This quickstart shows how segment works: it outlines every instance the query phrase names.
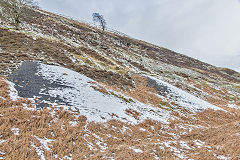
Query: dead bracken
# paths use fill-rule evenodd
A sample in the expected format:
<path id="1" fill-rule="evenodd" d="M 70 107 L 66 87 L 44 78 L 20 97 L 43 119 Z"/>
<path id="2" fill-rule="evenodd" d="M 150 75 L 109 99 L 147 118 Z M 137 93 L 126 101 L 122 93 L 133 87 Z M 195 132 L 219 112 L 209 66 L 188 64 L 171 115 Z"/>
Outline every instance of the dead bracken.
<path id="1" fill-rule="evenodd" d="M 27 7 L 22 17 L 22 22 L 17 31 L 5 15 L 9 12 L 4 14 L 0 11 L 0 129 L 0 159 L 133 159 L 137 160 L 144 159 L 240 159 L 240 113 L 239 109 L 240 101 L 240 74 L 228 69 L 215 67 L 197 60 L 161 47 L 157 46 L 119 34 L 108 31 L 103 32 L 98 28 L 35 8 Z M 16 80 L 10 82 L 12 74 L 17 73 L 22 64 L 27 62 L 37 63 L 36 72 L 28 76 L 18 74 Z M 19 93 L 17 89 L 22 88 L 21 92 L 30 91 L 24 89 L 33 82 L 37 84 L 42 84 L 38 95 L 18 96 L 23 94 Z M 40 76 L 44 79 L 41 83 L 30 79 Z M 52 86 L 47 86 L 44 80 L 51 82 Z M 38 104 L 44 104 L 44 107 L 37 108 Z"/>

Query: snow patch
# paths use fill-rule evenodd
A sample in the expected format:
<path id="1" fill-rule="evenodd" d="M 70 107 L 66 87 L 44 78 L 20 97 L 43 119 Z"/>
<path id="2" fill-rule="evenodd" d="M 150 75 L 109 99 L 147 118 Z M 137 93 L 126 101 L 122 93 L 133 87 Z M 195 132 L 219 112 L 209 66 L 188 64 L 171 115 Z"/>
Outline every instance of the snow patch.
<path id="1" fill-rule="evenodd" d="M 173 147 L 178 143 L 175 141 L 170 141 L 166 142 L 160 143 L 166 146 L 168 148 L 173 152 L 174 152 L 174 155 L 181 159 L 186 159 L 187 158 L 184 154 L 183 150 L 179 149 L 175 147 Z M 173 145 L 173 146 L 171 145 L 172 143 Z"/>
<path id="2" fill-rule="evenodd" d="M 6 140 L 0 140 L 0 144 L 4 143 Z"/>
<path id="3" fill-rule="evenodd" d="M 20 129 L 18 128 L 11 128 L 11 132 L 12 131 L 14 135 L 20 135 Z"/>
<path id="4" fill-rule="evenodd" d="M 11 82 L 6 80 L 7 85 L 8 83 L 9 89 L 9 95 L 12 100 L 15 101 L 19 98 L 21 97 L 18 96 L 18 92 L 15 88 L 15 84 Z"/>
<path id="5" fill-rule="evenodd" d="M 31 143 L 31 146 L 34 148 L 37 153 L 37 154 L 40 158 L 40 160 L 45 160 L 44 151 L 38 147 L 33 143 Z"/>
<path id="6" fill-rule="evenodd" d="M 64 156 L 63 160 L 72 160 L 72 154 L 68 155 L 70 156 Z M 62 159 L 61 158 L 61 160 L 62 160 Z"/>
<path id="7" fill-rule="evenodd" d="M 91 134 L 95 137 L 95 144 L 98 145 L 101 151 L 102 152 L 106 150 L 107 148 L 107 144 L 103 142 L 105 141 L 99 136 L 94 133 Z"/>
<path id="8" fill-rule="evenodd" d="M 238 109 L 240 109 L 240 106 L 235 104 L 228 104 L 228 107 Z"/>
<path id="9" fill-rule="evenodd" d="M 52 151 L 51 150 L 48 146 L 48 143 L 50 143 L 56 140 L 48 139 L 46 138 L 42 139 L 36 136 L 33 136 L 41 143 L 41 147 L 39 147 L 48 151 Z"/>
<path id="10" fill-rule="evenodd" d="M 7 99 L 1 96 L 0 97 L 1 99 L 5 100 Z"/>
<path id="11" fill-rule="evenodd" d="M 37 147 L 32 141 L 31 145 L 34 149 L 35 148 L 36 151 L 38 156 L 39 156 L 41 160 L 45 160 L 44 151 L 47 150 L 45 151 L 50 151 L 52 150 L 48 147 L 48 143 L 50 143 L 56 140 L 48 139 L 46 138 L 42 139 L 36 136 L 33 136 L 40 142 L 41 146 L 39 147 Z"/>
<path id="12" fill-rule="evenodd" d="M 188 142 L 180 141 L 180 144 L 181 148 L 189 150 L 192 148 L 190 147 L 189 146 L 187 143 Z"/>
<path id="13" fill-rule="evenodd" d="M 131 148 L 134 152 L 138 153 L 142 153 L 144 152 L 140 149 L 137 149 L 133 147 L 129 147 L 130 150 Z"/>
<path id="14" fill-rule="evenodd" d="M 5 152 L 0 151 L 0 155 L 0 159 L 4 159 L 5 158 L 1 157 L 2 156 L 6 154 Z"/>
<path id="15" fill-rule="evenodd" d="M 200 148 L 206 143 L 199 140 L 195 140 L 193 141 L 198 148 Z"/>
<path id="16" fill-rule="evenodd" d="M 150 79 L 155 81 L 158 85 L 167 88 L 166 92 L 167 94 L 167 98 L 173 101 L 178 105 L 183 107 L 189 110 L 189 111 L 196 112 L 202 111 L 207 109 L 220 110 L 224 110 L 211 104 L 205 101 L 190 94 L 168 83 L 153 77 L 145 75 L 145 77 L 150 78 Z"/>
<path id="17" fill-rule="evenodd" d="M 30 108 L 27 104 L 23 103 L 22 105 L 24 109 L 31 111 L 32 111 L 36 110 L 36 106 L 34 105 L 33 104 L 33 108 Z M 30 98 L 29 100 L 34 103 L 35 101 L 33 99 L 33 102 Z"/>
<path id="18" fill-rule="evenodd" d="M 56 83 L 60 86 L 67 86 L 65 87 L 60 87 L 50 88 L 47 90 L 41 90 L 41 94 L 45 95 L 49 95 L 56 98 L 63 100 L 67 105 L 62 104 L 60 105 L 56 102 L 51 102 L 43 101 L 56 107 L 62 107 L 66 110 L 70 109 L 79 111 L 83 115 L 87 117 L 88 121 L 104 122 L 113 118 L 119 120 L 133 123 L 137 123 L 146 119 L 151 119 L 160 121 L 164 123 L 168 123 L 167 120 L 169 117 L 169 112 L 164 110 L 147 105 L 134 100 L 135 102 L 127 103 L 121 99 L 116 97 L 112 95 L 105 95 L 93 89 L 92 84 L 88 83 L 93 80 L 83 75 L 66 68 L 58 66 L 51 65 L 47 65 L 39 63 L 38 71 L 38 75 L 52 83 Z M 141 113 L 140 120 L 136 120 L 135 118 L 130 115 L 127 115 L 125 111 L 128 107 Z"/>
<path id="19" fill-rule="evenodd" d="M 215 157 L 220 160 L 228 160 L 231 159 L 223 155 L 220 155 L 214 154 Z"/>
<path id="20" fill-rule="evenodd" d="M 77 126 L 78 122 L 74 121 L 69 121 L 69 125 L 70 124 L 73 126 Z"/>
<path id="21" fill-rule="evenodd" d="M 144 132 L 148 131 L 146 129 L 142 128 L 141 128 L 139 130 Z"/>

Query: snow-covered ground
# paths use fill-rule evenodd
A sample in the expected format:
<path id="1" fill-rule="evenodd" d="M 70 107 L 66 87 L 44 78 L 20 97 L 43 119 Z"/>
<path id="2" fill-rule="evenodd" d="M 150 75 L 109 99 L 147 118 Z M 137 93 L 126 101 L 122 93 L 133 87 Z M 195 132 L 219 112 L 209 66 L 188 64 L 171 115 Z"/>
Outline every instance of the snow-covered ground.
<path id="1" fill-rule="evenodd" d="M 9 87 L 9 95 L 13 101 L 15 101 L 19 98 L 21 98 L 18 96 L 18 92 L 15 88 L 15 84 L 13 82 L 7 81 L 6 81 Z"/>
<path id="2" fill-rule="evenodd" d="M 88 83 L 95 81 L 81 74 L 65 68 L 59 66 L 40 64 L 39 66 L 39 70 L 38 74 L 44 78 L 52 82 L 56 82 L 67 87 L 63 87 L 53 88 L 46 90 L 42 89 L 41 93 L 50 95 L 53 97 L 57 97 L 63 100 L 68 103 L 73 110 L 80 110 L 80 113 L 84 115 L 91 121 L 95 121 L 100 122 L 104 120 L 100 117 L 104 117 L 106 121 L 113 118 L 121 120 L 125 119 L 130 122 L 136 122 L 136 119 L 131 116 L 127 115 L 125 111 L 126 109 L 131 108 L 141 113 L 142 117 L 139 119 L 143 120 L 148 118 L 161 121 L 166 122 L 168 118 L 168 113 L 159 109 L 152 107 L 149 105 L 143 104 L 139 102 L 131 103 L 127 103 L 120 99 L 112 95 L 105 95 L 93 89 L 92 84 Z M 70 106 L 64 106 L 66 110 Z M 116 114 L 118 116 L 112 116 Z"/>
<path id="3" fill-rule="evenodd" d="M 37 99 L 43 103 L 52 105 L 54 107 L 62 107 L 66 110 L 78 110 L 81 115 L 85 115 L 89 121 L 103 122 L 111 119 L 115 119 L 120 120 L 126 122 L 137 123 L 142 121 L 146 119 L 151 119 L 160 121 L 166 124 L 169 117 L 169 113 L 168 111 L 153 107 L 150 105 L 141 103 L 136 100 L 130 103 L 126 102 L 122 99 L 113 95 L 106 95 L 96 90 L 91 86 L 95 85 L 88 82 L 93 82 L 95 81 L 81 74 L 66 68 L 58 66 L 53 65 L 49 65 L 43 64 L 39 62 L 35 62 L 38 68 L 37 73 L 31 72 L 26 73 L 29 74 L 34 74 L 33 76 L 29 75 L 32 78 L 31 81 L 34 81 L 34 85 L 39 84 L 41 87 L 40 92 L 35 95 L 31 95 L 30 100 Z M 14 100 L 18 97 L 17 92 L 14 88 L 16 84 L 9 82 L 11 94 L 10 95 Z M 126 109 L 130 108 L 140 113 L 139 120 L 126 113 Z M 120 95 L 124 97 L 129 98 L 119 93 L 115 92 L 116 95 Z M 42 80 L 42 82 L 36 82 L 36 80 Z M 22 64 L 31 63 L 33 62 L 25 62 Z M 37 67 L 32 64 L 28 66 Z M 36 75 L 42 78 L 35 78 Z M 22 69 L 20 73 L 25 73 Z M 31 82 L 27 82 L 30 84 L 31 87 Z M 25 81 L 22 78 L 21 81 Z M 31 89 L 35 89 L 34 87 Z M 41 84 L 46 83 L 48 84 Z"/>
<path id="4" fill-rule="evenodd" d="M 11 132 L 12 131 L 14 135 L 19 135 L 20 133 L 20 129 L 18 128 L 11 128 Z"/>
<path id="5" fill-rule="evenodd" d="M 151 76 L 145 76 L 148 77 L 150 79 L 155 81 L 158 86 L 166 88 L 166 98 L 172 101 L 176 104 L 189 110 L 190 111 L 195 112 L 202 111 L 208 109 L 218 110 L 222 110 L 222 109 L 207 102 L 201 99 L 186 92 L 168 83 L 158 79 Z"/>
<path id="6" fill-rule="evenodd" d="M 42 77 L 36 80 L 42 79 L 46 83 L 50 84 L 40 84 L 42 86 L 38 95 L 30 95 L 33 97 L 27 97 L 32 99 L 38 96 L 38 100 L 46 104 L 50 104 L 54 107 L 62 107 L 66 110 L 72 109 L 73 110 L 79 110 L 81 115 L 85 115 L 89 121 L 103 122 L 114 118 L 115 119 L 127 122 L 137 123 L 142 121 L 146 119 L 151 119 L 160 121 L 164 123 L 167 123 L 169 116 L 169 111 L 154 107 L 148 104 L 141 103 L 136 100 L 130 103 L 126 102 L 122 99 L 113 95 L 106 95 L 96 90 L 91 86 L 95 84 L 89 83 L 95 81 L 81 74 L 66 68 L 60 66 L 50 65 L 43 64 L 39 62 L 33 62 L 37 67 L 37 73 L 32 72 L 29 74 L 34 74 L 34 76 Z M 158 85 L 167 87 L 167 91 L 168 93 L 167 97 L 176 103 L 176 104 L 194 112 L 199 111 L 206 109 L 211 109 L 218 110 L 221 109 L 204 101 L 167 83 L 153 77 L 147 77 L 156 81 Z M 8 81 L 10 88 L 10 95 L 14 100 L 18 97 L 16 89 L 14 89 L 14 83 Z M 130 108 L 140 113 L 139 120 L 126 113 L 126 109 Z M 129 98 L 119 93 L 116 92 L 116 95 L 120 95 L 124 97 Z M 44 99 L 47 94 L 48 98 Z"/>

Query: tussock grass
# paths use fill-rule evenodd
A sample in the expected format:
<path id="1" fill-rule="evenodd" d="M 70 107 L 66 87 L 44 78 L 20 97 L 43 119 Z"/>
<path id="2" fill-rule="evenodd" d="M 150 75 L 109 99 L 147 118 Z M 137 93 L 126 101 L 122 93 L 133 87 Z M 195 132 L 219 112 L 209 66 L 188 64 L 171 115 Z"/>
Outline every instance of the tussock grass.
<path id="1" fill-rule="evenodd" d="M 0 77 L 0 139 L 5 141 L 0 144 L 0 151 L 6 154 L 2 156 L 6 159 L 40 159 L 36 151 L 36 147 L 42 150 L 46 159 L 62 158 L 72 155 L 72 159 L 106 159 L 112 157 L 116 159 L 155 159 L 154 157 L 161 159 L 180 159 L 172 148 L 167 147 L 164 142 L 176 141 L 170 145 L 186 155 L 188 158 L 201 159 L 217 159 L 213 154 L 223 155 L 232 159 L 239 159 L 240 152 L 239 131 L 239 110 L 230 109 L 226 112 L 209 110 L 194 115 L 185 110 L 180 111 L 188 114 L 180 114 L 177 112 L 172 112 L 172 119 L 170 119 L 170 124 L 162 124 L 156 121 L 147 120 L 137 125 L 133 125 L 114 120 L 103 123 L 88 122 L 87 117 L 79 116 L 82 113 L 70 111 L 68 112 L 61 109 L 47 108 L 36 110 L 28 110 L 24 109 L 23 104 L 31 108 L 33 107 L 29 100 L 20 98 L 16 101 L 12 101 L 9 96 L 8 86 L 3 77 Z M 142 41 L 136 40 L 111 33 L 103 33 L 96 28 L 43 11 L 44 14 L 29 8 L 23 17 L 25 22 L 36 27 L 32 30 L 39 29 L 44 36 L 38 37 L 35 41 L 32 37 L 35 32 L 18 32 L 12 29 L 0 29 L 1 57 L 0 71 L 6 73 L 20 62 L 26 60 L 40 60 L 46 62 L 54 62 L 75 70 L 105 84 L 95 87 L 95 89 L 106 94 L 110 94 L 107 89 L 111 89 L 133 98 L 143 103 L 147 103 L 157 107 L 165 106 L 169 106 L 168 102 L 165 102 L 155 95 L 156 91 L 152 88 L 146 87 L 146 81 L 143 77 L 135 75 L 131 77 L 123 69 L 127 66 L 116 59 L 126 60 L 117 55 L 113 55 L 116 50 L 122 50 L 131 54 L 146 57 L 150 59 L 181 67 L 192 68 L 203 75 L 209 75 L 227 80 L 239 82 L 234 76 L 235 72 L 228 70 L 220 70 L 225 72 L 224 74 L 206 64 L 169 50 L 152 45 Z M 109 66 L 117 64 L 121 66 L 116 73 L 73 64 L 68 55 L 82 55 L 82 52 L 93 59 Z M 232 99 L 228 97 L 224 97 L 225 94 L 230 94 L 225 90 L 217 90 L 205 84 L 202 84 L 196 87 L 215 97 L 205 98 L 212 103 L 220 106 L 224 106 Z M 80 45 L 90 44 L 91 48 L 75 47 L 67 40 L 63 41 L 62 36 L 76 42 Z M 53 141 L 47 144 L 50 150 L 44 149 L 43 145 L 36 137 L 43 139 L 52 139 Z M 129 63 L 142 71 L 148 71 L 139 63 L 128 61 Z M 133 110 L 127 109 L 126 113 L 138 119 L 139 113 Z M 189 145 L 191 149 L 183 149 L 180 144 L 180 141 L 184 141 Z M 205 144 L 200 147 L 193 142 L 200 139 Z M 19 135 L 15 135 L 12 131 L 12 128 L 19 128 Z M 113 57 L 112 55 L 116 56 L 115 63 L 108 57 Z M 240 102 L 238 96 L 234 100 L 238 105 Z M 141 150 L 143 152 L 136 153 L 132 148 Z M 78 123 L 74 126 L 69 122 L 76 121 Z M 94 49 L 101 51 L 104 55 L 97 53 Z M 192 78 L 187 75 L 178 75 L 187 78 Z M 136 87 L 133 87 L 132 80 L 135 81 Z M 117 95 L 120 98 L 125 98 Z"/>
<path id="2" fill-rule="evenodd" d="M 171 120 L 169 125 L 151 120 L 147 120 L 139 124 L 135 125 L 128 124 L 117 120 L 111 120 L 105 123 L 88 122 L 86 117 L 82 116 L 79 112 L 68 112 L 61 109 L 53 109 L 27 110 L 23 108 L 22 103 L 26 103 L 30 108 L 32 104 L 27 99 L 19 99 L 15 102 L 11 100 L 8 94 L 8 86 L 3 77 L 0 77 L 0 105 L 0 128 L 1 140 L 5 140 L 0 146 L 0 151 L 6 154 L 2 156 L 6 159 L 40 159 L 36 151 L 36 147 L 42 150 L 46 159 L 55 159 L 56 155 L 60 158 L 72 155 L 72 159 L 106 159 L 113 157 L 116 159 L 153 159 L 157 158 L 162 159 L 179 159 L 175 151 L 165 145 L 166 142 L 184 154 L 187 158 L 202 159 L 216 159 L 215 155 L 223 155 L 236 160 L 240 154 L 239 145 L 240 110 L 227 109 L 229 112 L 208 110 L 197 114 L 193 117 L 186 117 L 177 113 L 173 114 L 175 119 Z M 43 139 L 51 139 L 52 141 L 47 144 L 50 150 L 45 149 L 43 145 L 36 137 Z M 180 145 L 181 141 L 186 142 L 191 149 L 185 149 Z M 19 135 L 15 135 L 12 131 L 11 128 L 19 128 Z M 132 110 L 128 110 L 127 112 L 137 118 L 138 114 Z M 200 147 L 193 141 L 199 140 L 205 143 Z M 71 121 L 78 122 L 72 126 Z M 135 152 L 134 149 L 140 150 L 142 152 Z M 176 141 L 173 143 L 169 142 Z"/>
<path id="3" fill-rule="evenodd" d="M 127 102 L 133 102 L 132 98 L 133 99 L 135 99 L 141 102 L 146 104 L 150 104 L 157 107 L 161 107 L 162 105 L 166 106 L 170 106 L 168 102 L 164 102 L 161 98 L 157 96 L 157 93 L 155 89 L 150 87 L 147 87 L 147 81 L 144 77 L 136 75 L 132 75 L 133 78 L 132 78 L 135 83 L 135 87 L 128 87 L 127 89 L 123 90 L 121 88 L 117 88 L 116 86 L 103 83 L 93 84 L 95 85 L 94 88 L 95 89 L 105 94 L 111 94 L 116 96 L 117 97 L 122 99 Z M 111 91 L 107 91 L 106 89 L 110 90 L 114 90 L 128 96 L 129 97 L 131 97 L 131 99 L 122 98 L 121 96 L 116 95 L 112 92 Z"/>
<path id="4" fill-rule="evenodd" d="M 231 94 L 230 94 L 228 90 L 224 88 L 216 89 L 212 87 L 209 84 L 202 82 L 203 83 L 195 82 L 193 80 L 192 84 L 193 83 L 195 87 L 203 91 L 203 92 L 208 94 L 210 96 L 205 97 L 204 99 L 210 103 L 220 107 L 227 107 L 229 103 L 239 105 L 240 103 L 240 98 L 235 96 Z"/>
<path id="5" fill-rule="evenodd" d="M 179 140 L 184 141 L 190 144 L 190 146 L 194 146 L 193 140 L 199 140 L 205 143 L 204 144 L 203 147 L 196 147 L 191 150 L 186 152 L 186 156 L 196 159 L 218 159 L 213 155 L 218 155 L 218 156 L 222 155 L 229 158 L 234 159 L 238 159 L 240 154 L 239 149 L 239 136 L 240 111 L 235 109 L 231 109 L 225 108 L 228 112 L 220 111 L 207 110 L 203 112 L 198 113 L 193 119 L 183 120 L 175 120 L 171 121 L 170 126 L 175 132 L 179 132 L 183 133 L 187 131 L 180 127 L 184 125 L 195 126 L 201 126 L 194 129 L 190 132 L 184 134 L 180 136 Z"/>

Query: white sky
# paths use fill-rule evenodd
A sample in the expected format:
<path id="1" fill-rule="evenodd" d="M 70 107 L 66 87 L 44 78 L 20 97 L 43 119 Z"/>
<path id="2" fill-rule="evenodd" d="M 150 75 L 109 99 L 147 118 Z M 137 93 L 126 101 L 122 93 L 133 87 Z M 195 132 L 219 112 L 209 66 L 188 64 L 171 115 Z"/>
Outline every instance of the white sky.
<path id="1" fill-rule="evenodd" d="M 92 13 L 98 12 L 104 16 L 107 22 L 108 27 L 115 29 L 131 36 L 175 51 L 201 60 L 208 63 L 221 67 L 226 67 L 234 69 L 240 72 L 240 5 L 239 0 L 120 0 L 38 0 L 41 8 L 56 13 L 65 15 L 81 21 L 85 21 L 92 22 Z"/>

